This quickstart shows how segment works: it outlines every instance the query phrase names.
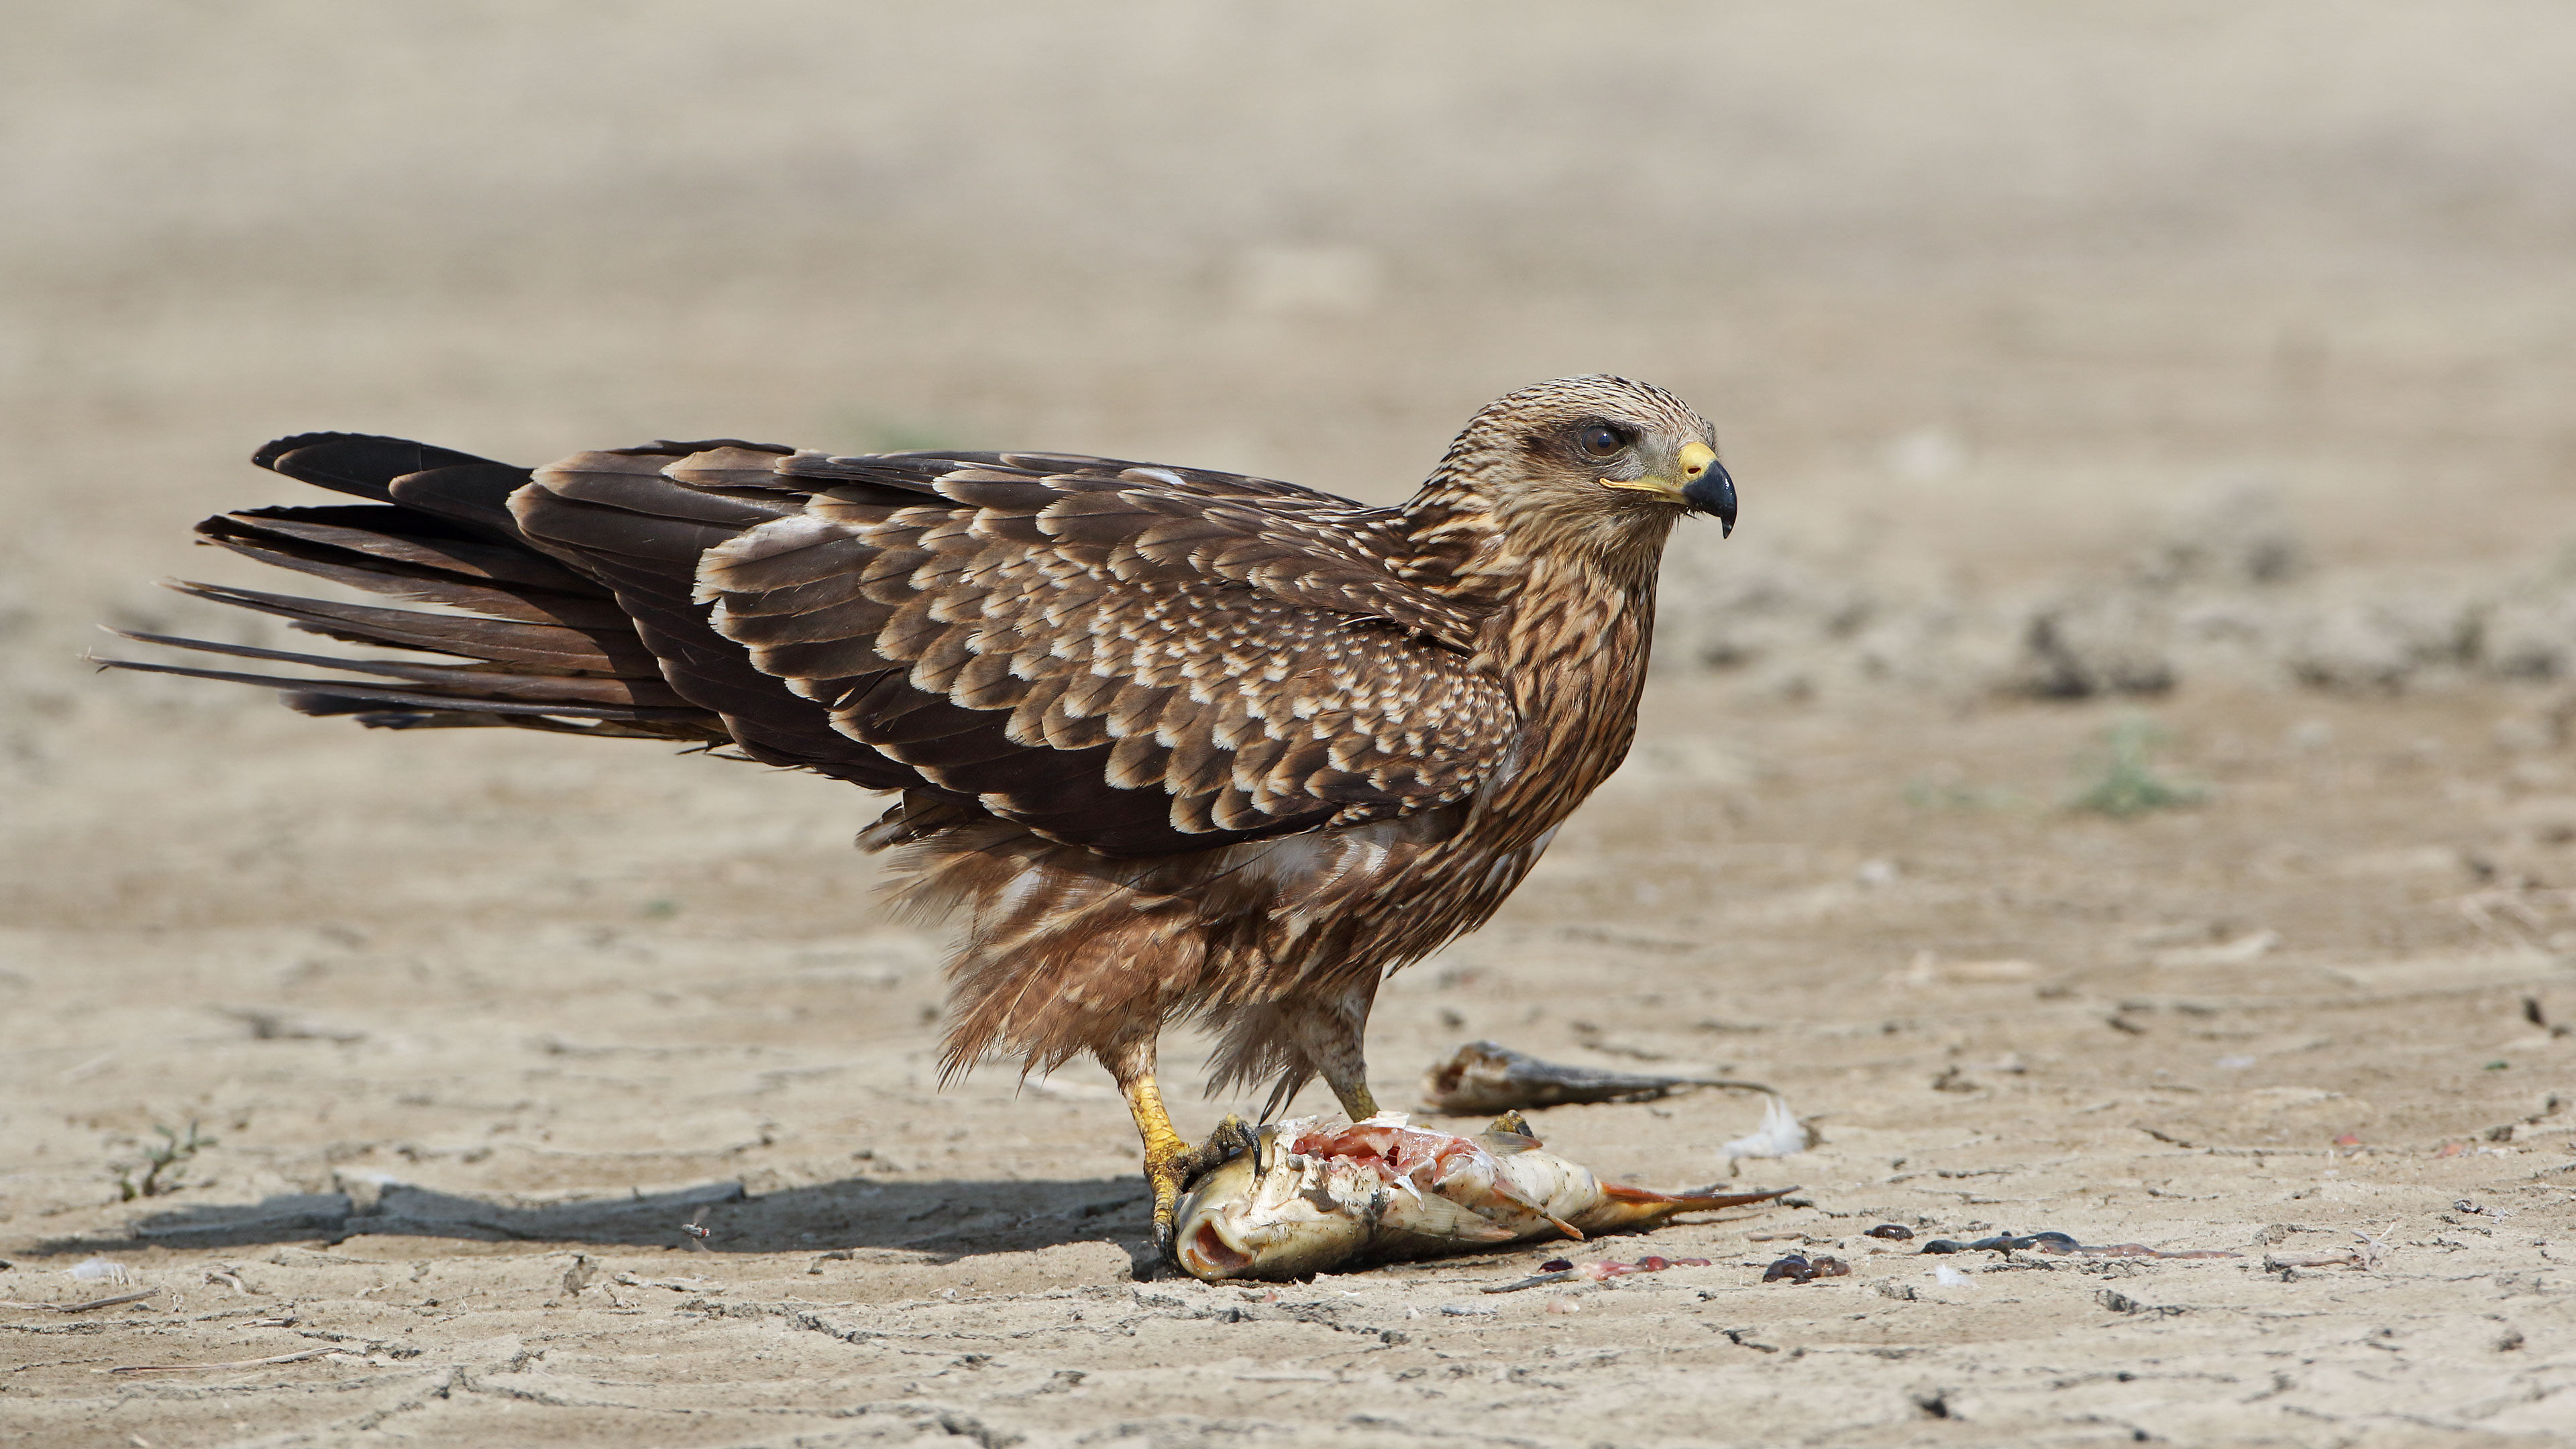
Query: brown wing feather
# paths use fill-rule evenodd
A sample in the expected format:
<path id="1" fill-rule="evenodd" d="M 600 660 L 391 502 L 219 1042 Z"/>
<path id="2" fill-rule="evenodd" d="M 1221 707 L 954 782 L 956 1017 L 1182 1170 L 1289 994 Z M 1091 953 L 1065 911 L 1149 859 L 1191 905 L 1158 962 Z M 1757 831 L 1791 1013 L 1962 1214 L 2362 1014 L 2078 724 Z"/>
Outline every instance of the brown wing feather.
<path id="1" fill-rule="evenodd" d="M 731 738 L 756 758 L 906 793 L 905 821 L 976 809 L 1065 843 L 1140 857 L 1411 813 L 1463 797 L 1488 775 L 1518 726 L 1501 686 L 1469 664 L 1479 616 L 1400 577 L 1394 514 L 1269 480 L 1092 458 L 1012 453 L 835 458 L 726 439 L 581 454 L 535 473 L 398 439 L 308 434 L 261 450 L 264 466 L 372 501 L 363 505 L 246 511 L 206 521 L 207 540 L 286 569 L 452 612 L 424 613 L 194 584 L 187 591 L 346 641 L 449 654 L 464 666 L 347 662 L 373 682 L 270 678 L 309 710 L 372 711 L 371 722 L 545 725 L 549 715 L 680 737 Z M 340 668 L 324 656 L 273 654 L 273 662 Z"/>
<path id="2" fill-rule="evenodd" d="M 894 494 L 930 495 L 985 511 L 981 528 L 999 531 L 1015 517 L 1033 516 L 1037 527 L 1073 555 L 1086 546 L 1107 549 L 1109 572 L 1124 579 L 1179 564 L 1196 577 L 1249 584 L 1270 598 L 1354 616 L 1374 617 L 1463 649 L 1472 649 L 1481 614 L 1392 574 L 1389 564 L 1419 549 L 1396 532 L 1395 513 L 1275 480 L 1110 459 L 1019 453 L 911 454 L 840 458 L 808 453 L 777 459 L 778 474 L 827 489 L 812 511 L 830 518 L 838 484 L 857 483 Z M 847 501 L 865 506 L 871 499 L 851 494 Z"/>
<path id="3" fill-rule="evenodd" d="M 680 695 L 725 717 L 756 753 L 879 785 L 931 788 L 1047 835 L 1113 854 L 1157 854 L 1400 814 L 1463 797 L 1487 774 L 1516 724 L 1500 685 L 1469 667 L 1474 618 L 1387 571 L 1385 512 L 1265 480 L 1055 455 L 992 454 L 842 458 L 718 448 L 683 457 L 644 452 L 582 454 L 538 471 L 511 504 L 526 538 L 607 587 L 638 623 Z"/>

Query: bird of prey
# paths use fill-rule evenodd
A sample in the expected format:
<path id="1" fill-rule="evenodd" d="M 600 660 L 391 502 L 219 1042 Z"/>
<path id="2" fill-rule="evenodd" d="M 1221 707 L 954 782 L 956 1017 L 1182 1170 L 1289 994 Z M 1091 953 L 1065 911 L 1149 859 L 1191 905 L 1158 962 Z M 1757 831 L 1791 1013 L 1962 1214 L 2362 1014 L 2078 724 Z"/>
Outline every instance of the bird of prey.
<path id="1" fill-rule="evenodd" d="M 1155 1076 L 1159 1031 L 1193 1017 L 1218 1032 L 1210 1090 L 1268 1086 L 1268 1114 L 1320 1076 L 1354 1119 L 1374 1115 L 1361 1039 L 1380 980 L 1489 918 L 1537 860 L 1561 822 L 1626 756 L 1646 666 L 1659 554 L 1677 519 L 1707 513 L 1731 531 L 1738 505 L 1707 420 L 1663 389 L 1599 374 L 1546 381 L 1478 410 L 1410 502 L 1389 509 L 1234 473 L 1048 453 L 935 451 L 848 456 L 722 439 L 586 452 L 532 470 L 395 438 L 318 432 L 269 443 L 256 464 L 365 502 L 234 511 L 197 525 L 203 538 L 258 560 L 439 611 L 365 606 L 198 583 L 174 587 L 342 641 L 413 652 L 413 659 L 329 657 L 137 633 L 131 639 L 341 674 L 310 679 L 126 661 L 120 666 L 277 687 L 293 709 L 387 728 L 497 726 L 694 742 L 899 795 L 859 843 L 893 852 L 904 905 L 963 919 L 953 960 L 943 1074 L 998 1056 L 1042 1072 L 1087 1052 L 1115 1076 L 1141 1134 L 1158 1244 L 1167 1249 L 1176 1196 L 1222 1147 L 1191 1148 L 1172 1128 Z"/>

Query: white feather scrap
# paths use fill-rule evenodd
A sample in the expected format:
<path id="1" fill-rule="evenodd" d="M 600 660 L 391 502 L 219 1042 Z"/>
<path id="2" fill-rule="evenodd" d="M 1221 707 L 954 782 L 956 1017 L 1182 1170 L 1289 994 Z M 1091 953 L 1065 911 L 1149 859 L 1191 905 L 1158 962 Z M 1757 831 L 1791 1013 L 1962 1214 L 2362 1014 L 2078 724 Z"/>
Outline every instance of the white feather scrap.
<path id="1" fill-rule="evenodd" d="M 1753 1133 L 1726 1143 L 1720 1150 L 1721 1159 L 1731 1161 L 1748 1158 L 1777 1158 L 1796 1154 L 1807 1149 L 1811 1142 L 1810 1134 L 1779 1095 L 1768 1096 L 1762 1121 Z"/>

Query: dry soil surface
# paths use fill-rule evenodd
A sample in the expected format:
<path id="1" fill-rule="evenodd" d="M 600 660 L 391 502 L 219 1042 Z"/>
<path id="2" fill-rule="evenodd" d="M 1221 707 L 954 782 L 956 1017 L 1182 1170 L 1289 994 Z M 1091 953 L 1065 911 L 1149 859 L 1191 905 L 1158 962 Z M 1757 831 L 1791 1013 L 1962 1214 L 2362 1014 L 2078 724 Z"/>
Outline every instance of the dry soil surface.
<path id="1" fill-rule="evenodd" d="M 1822 1139 L 1796 1158 L 1744 1163 L 1744 1185 L 1800 1184 L 1794 1203 L 1612 1240 L 1249 1287 L 1132 1279 L 1146 1204 L 1123 1107 L 1094 1070 L 1019 1086 L 1005 1069 L 935 1089 L 936 941 L 869 920 L 867 863 L 840 842 L 861 802 L 823 784 L 629 744 L 370 736 L 286 717 L 240 719 L 246 763 L 209 783 L 188 758 L 137 749 L 122 777 L 25 824 L 62 851 L 7 938 L 0 1410 L 46 1445 L 417 1443 L 844 1444 L 939 1432 L 1001 1443 L 1798 1442 L 2479 1442 L 2564 1431 L 2576 1400 L 2576 1040 L 2569 895 L 2532 884 L 2567 872 L 2576 780 L 2527 700 L 2478 695 L 2355 705 L 2269 694 L 2171 705 L 2168 771 L 2209 789 L 2205 803 L 2120 821 L 2058 803 L 2111 711 L 2031 704 L 1962 713 L 1729 709 L 1725 736 L 1693 730 L 1721 701 L 1679 685 L 1657 697 L 1640 766 L 1605 788 L 1495 925 L 1391 983 L 1370 1043 L 1382 1100 L 1415 1101 L 1420 1070 L 1472 1036 L 1590 1065 L 1718 1070 L 1775 1084 Z M 1549 1144 L 1615 1178 L 1666 1186 L 1711 1179 L 1759 1103 L 1715 1093 L 1539 1113 Z M 1922 1256 L 1922 1239 L 2043 1230 L 2219 1257 Z M 1711 1263 L 1592 1285 L 1487 1295 L 1550 1256 L 1631 1259 L 1647 1251 Z M 1849 1277 L 1765 1284 L 1763 1266 L 1790 1250 L 1841 1256 Z M 213 1139 L 143 1186 L 162 1127 Z M 84 820 L 154 819 L 108 848 Z M 149 1298 L 72 1313 L 33 1308 L 149 1291 Z"/>

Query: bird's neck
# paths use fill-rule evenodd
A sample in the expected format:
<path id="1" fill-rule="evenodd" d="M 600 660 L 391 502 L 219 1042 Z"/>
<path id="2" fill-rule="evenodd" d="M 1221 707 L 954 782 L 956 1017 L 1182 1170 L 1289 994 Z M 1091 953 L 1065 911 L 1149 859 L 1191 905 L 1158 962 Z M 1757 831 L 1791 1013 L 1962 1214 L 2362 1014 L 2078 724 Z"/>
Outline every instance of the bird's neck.
<path id="1" fill-rule="evenodd" d="M 1517 587 L 1510 552 L 1488 496 L 1467 479 L 1451 475 L 1443 470 L 1399 511 L 1398 530 L 1410 549 L 1389 561 L 1395 573 L 1468 609 L 1487 610 L 1500 607 Z"/>
<path id="2" fill-rule="evenodd" d="M 1400 576 L 1484 614 L 1475 652 L 1478 667 L 1506 683 L 1525 718 L 1540 718 L 1568 708 L 1587 716 L 1602 707 L 1623 718 L 1632 713 L 1652 631 L 1657 571 L 1672 519 L 1650 513 L 1624 527 L 1603 527 L 1595 519 L 1566 524 L 1546 516 L 1518 517 L 1480 485 L 1473 469 L 1443 469 L 1400 512 L 1399 530 L 1411 548 L 1390 562 Z"/>
<path id="3" fill-rule="evenodd" d="M 1659 513 L 1617 519 L 1552 517 L 1540 512 L 1520 517 L 1480 486 L 1472 470 L 1443 470 L 1399 510 L 1398 531 L 1410 547 L 1389 564 L 1402 578 L 1472 609 L 1516 608 L 1524 594 L 1571 597 L 1589 590 L 1642 598 L 1650 611 L 1660 558 L 1678 513 Z"/>
<path id="4" fill-rule="evenodd" d="M 1616 739 L 1618 748 L 1600 772 L 1603 777 L 1624 757 L 1648 663 L 1656 606 L 1654 559 L 1612 561 L 1628 567 L 1604 568 L 1596 557 L 1547 552 L 1519 560 L 1516 586 L 1485 623 L 1478 642 L 1477 664 L 1505 683 L 1523 720 L 1543 737 L 1524 742 L 1531 761 L 1561 767 L 1568 756 L 1598 752 L 1599 741 Z"/>
<path id="5" fill-rule="evenodd" d="M 1535 838 L 1560 822 L 1623 763 L 1632 742 L 1654 628 L 1657 568 L 1664 529 L 1627 549 L 1545 548 L 1523 552 L 1509 534 L 1490 541 L 1500 586 L 1479 633 L 1474 664 L 1506 687 L 1522 724 L 1509 765 L 1495 780 L 1485 805 L 1509 823 L 1507 836 Z"/>
<path id="6" fill-rule="evenodd" d="M 1505 685 L 1523 727 L 1476 807 L 1494 826 L 1475 834 L 1481 847 L 1526 869 L 1557 825 L 1623 763 L 1633 739 L 1654 624 L 1657 570 L 1670 523 L 1653 519 L 1621 536 L 1520 527 L 1468 478 L 1451 473 L 1436 477 L 1402 510 L 1400 528 L 1413 547 L 1395 566 L 1414 582 L 1483 612 L 1474 655 L 1475 666 Z M 1515 872 L 1499 884 L 1504 892 L 1519 878 Z"/>

